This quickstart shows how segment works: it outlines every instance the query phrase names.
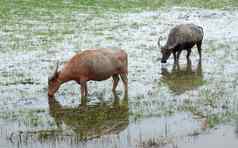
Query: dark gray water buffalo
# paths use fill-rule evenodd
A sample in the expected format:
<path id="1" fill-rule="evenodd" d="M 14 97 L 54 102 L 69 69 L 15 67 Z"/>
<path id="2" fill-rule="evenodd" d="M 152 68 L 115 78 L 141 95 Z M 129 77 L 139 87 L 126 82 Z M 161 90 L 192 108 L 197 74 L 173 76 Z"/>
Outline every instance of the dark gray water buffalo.
<path id="1" fill-rule="evenodd" d="M 204 33 L 203 32 L 203 28 L 199 26 L 192 24 L 182 24 L 176 26 L 172 29 L 170 31 L 168 37 L 168 39 L 165 45 L 161 47 L 161 51 L 162 55 L 161 63 L 166 63 L 168 58 L 170 57 L 171 53 L 173 53 L 174 58 L 174 62 L 178 62 L 179 61 L 179 57 L 181 53 L 182 50 L 187 50 L 187 58 L 188 60 L 191 52 L 191 48 L 196 44 L 198 49 L 199 57 L 200 61 L 201 59 L 201 47 Z M 161 36 L 158 41 L 158 45 L 160 48 L 160 44 Z"/>
<path id="2" fill-rule="evenodd" d="M 53 76 L 49 78 L 48 83 L 48 97 L 52 97 L 62 84 L 69 81 L 73 80 L 80 84 L 81 88 L 81 97 L 85 97 L 88 93 L 87 86 L 87 81 L 93 80 L 94 81 L 100 81 L 105 80 L 111 77 L 113 78 L 113 90 L 114 92 L 119 81 L 119 75 L 124 83 L 125 93 L 127 95 L 128 87 L 128 82 L 127 78 L 128 68 L 127 54 L 124 50 L 118 49 L 112 50 L 114 49 L 90 49 L 79 53 L 74 56 L 67 62 L 62 70 L 58 72 L 58 64 Z"/>

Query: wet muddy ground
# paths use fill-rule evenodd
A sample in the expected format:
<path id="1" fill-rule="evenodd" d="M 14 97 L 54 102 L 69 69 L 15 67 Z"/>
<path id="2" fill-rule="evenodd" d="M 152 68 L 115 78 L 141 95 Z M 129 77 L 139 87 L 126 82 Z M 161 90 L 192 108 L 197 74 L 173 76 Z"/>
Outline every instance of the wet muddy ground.
<path id="1" fill-rule="evenodd" d="M 161 147 L 178 148 L 214 147 L 223 148 L 227 146 L 233 148 L 237 146 L 238 127 L 237 102 L 238 93 L 237 89 L 238 83 L 238 10 L 234 9 L 215 10 L 192 8 L 174 7 L 157 10 L 122 13 L 111 11 L 100 13 L 91 10 L 56 13 L 45 13 L 45 9 L 39 10 L 39 15 L 30 16 L 19 13 L 8 19 L 1 19 L 0 42 L 0 99 L 0 147 L 8 148 L 53 147 L 61 148 L 65 147 L 106 148 L 134 148 Z M 55 98 L 47 99 L 47 85 L 48 77 L 53 71 L 57 60 L 61 61 L 61 66 L 77 52 L 92 47 L 120 47 L 127 51 L 129 56 L 129 94 L 128 99 L 122 99 L 123 91 L 121 83 L 117 95 L 113 95 L 111 91 L 112 84 L 111 80 L 89 83 L 89 99 L 86 106 L 80 104 L 80 90 L 78 85 L 73 82 L 62 85 Z M 203 56 L 202 63 L 199 63 L 197 49 L 193 47 L 191 61 L 186 61 L 184 52 L 179 65 L 174 65 L 171 57 L 166 65 L 162 67 L 159 60 L 161 55 L 157 45 L 157 40 L 159 36 L 163 37 L 164 44 L 170 28 L 181 23 L 194 23 L 203 27 L 205 34 L 202 52 Z"/>

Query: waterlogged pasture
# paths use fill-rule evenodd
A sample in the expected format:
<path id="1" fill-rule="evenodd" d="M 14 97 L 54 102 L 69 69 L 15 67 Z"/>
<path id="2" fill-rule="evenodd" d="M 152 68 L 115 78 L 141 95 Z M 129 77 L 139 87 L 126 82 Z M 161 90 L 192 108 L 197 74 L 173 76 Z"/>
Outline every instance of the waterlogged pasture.
<path id="1" fill-rule="evenodd" d="M 176 1 L 172 3 L 165 1 L 151 3 L 147 1 L 136 1 L 134 6 L 131 1 L 120 1 L 116 4 L 107 2 L 97 3 L 93 1 L 81 1 L 77 2 L 68 0 L 55 2 L 49 0 L 36 2 L 19 0 L 20 1 L 8 1 L 2 0 L 0 8 L 1 12 L 0 19 L 0 103 L 0 147 L 9 148 L 53 147 L 62 148 L 66 147 L 105 148 L 143 148 L 156 147 L 181 148 L 202 146 L 223 148 L 228 145 L 232 148 L 237 147 L 238 126 L 237 103 L 238 91 L 238 10 L 233 7 L 237 6 L 237 1 L 220 1 L 216 3 L 212 1 L 190 1 L 190 3 Z M 48 76 L 52 74 L 57 60 L 63 65 L 68 59 L 81 50 L 94 47 L 119 47 L 127 51 L 129 56 L 129 98 L 123 99 L 123 87 L 121 81 L 116 95 L 111 92 L 112 84 L 111 80 L 89 83 L 89 98 L 86 106 L 80 99 L 80 87 L 74 82 L 68 83 L 62 86 L 54 98 L 48 99 L 47 94 Z M 161 55 L 157 45 L 157 40 L 159 36 L 163 37 L 162 45 L 166 41 L 169 30 L 174 26 L 181 23 L 194 23 L 203 27 L 205 34 L 203 46 L 203 59 L 199 64 L 197 49 L 192 49 L 191 61 L 185 61 L 186 52 L 182 53 L 179 65 L 174 65 L 171 57 L 165 66 L 161 66 L 160 61 Z M 176 5 L 181 7 L 171 7 Z"/>

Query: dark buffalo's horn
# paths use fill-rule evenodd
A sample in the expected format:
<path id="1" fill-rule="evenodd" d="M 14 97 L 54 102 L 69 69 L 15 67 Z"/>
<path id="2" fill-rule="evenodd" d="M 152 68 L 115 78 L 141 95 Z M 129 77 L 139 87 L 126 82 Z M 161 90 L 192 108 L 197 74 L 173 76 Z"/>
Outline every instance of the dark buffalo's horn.
<path id="1" fill-rule="evenodd" d="M 162 40 L 162 37 L 160 36 L 157 43 L 159 48 L 160 47 L 161 47 L 160 41 Z"/>

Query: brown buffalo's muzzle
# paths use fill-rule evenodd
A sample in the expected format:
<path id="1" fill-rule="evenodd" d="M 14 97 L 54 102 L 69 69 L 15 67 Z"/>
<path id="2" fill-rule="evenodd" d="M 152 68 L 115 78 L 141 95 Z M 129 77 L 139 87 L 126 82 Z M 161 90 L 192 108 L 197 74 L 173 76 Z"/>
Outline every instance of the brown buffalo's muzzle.
<path id="1" fill-rule="evenodd" d="M 48 92 L 48 97 L 53 97 L 55 95 L 53 94 Z"/>

